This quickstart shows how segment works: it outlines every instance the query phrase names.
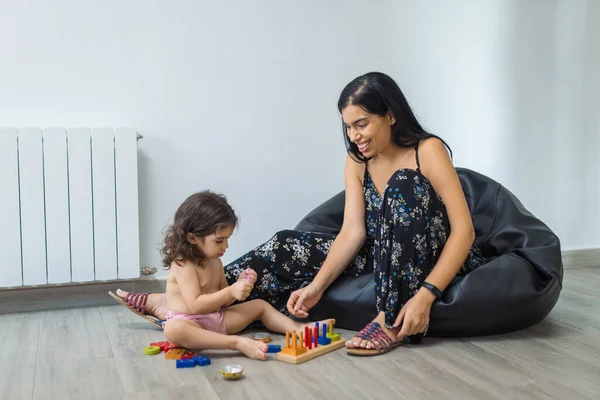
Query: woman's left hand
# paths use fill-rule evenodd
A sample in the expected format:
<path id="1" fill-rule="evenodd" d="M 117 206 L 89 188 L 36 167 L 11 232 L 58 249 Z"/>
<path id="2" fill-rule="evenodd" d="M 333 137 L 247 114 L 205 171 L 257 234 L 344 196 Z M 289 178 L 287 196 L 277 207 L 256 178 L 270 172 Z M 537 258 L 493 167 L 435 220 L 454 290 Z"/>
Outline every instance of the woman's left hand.
<path id="1" fill-rule="evenodd" d="M 435 296 L 428 289 L 422 288 L 412 298 L 407 301 L 400 311 L 393 326 L 396 327 L 403 325 L 397 336 L 398 340 L 402 340 L 406 336 L 414 335 L 419 333 L 424 332 L 429 323 L 430 313 Z"/>

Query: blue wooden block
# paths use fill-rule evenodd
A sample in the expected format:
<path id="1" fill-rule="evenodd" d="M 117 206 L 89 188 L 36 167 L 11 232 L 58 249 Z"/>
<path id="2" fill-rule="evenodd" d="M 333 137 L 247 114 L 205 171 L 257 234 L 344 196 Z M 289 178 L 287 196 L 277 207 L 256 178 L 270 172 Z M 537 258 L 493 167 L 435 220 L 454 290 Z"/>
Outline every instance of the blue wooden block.
<path id="1" fill-rule="evenodd" d="M 267 353 L 276 353 L 281 351 L 281 346 L 279 345 L 268 345 L 268 348 Z"/>
<path id="2" fill-rule="evenodd" d="M 192 361 L 194 361 L 196 365 L 203 366 L 210 365 L 211 363 L 210 359 L 202 355 L 200 355 L 193 358 Z"/>
<path id="3" fill-rule="evenodd" d="M 195 367 L 196 364 L 193 359 L 182 359 L 184 360 L 179 359 L 181 360 L 176 360 L 176 368 L 191 368 Z"/>

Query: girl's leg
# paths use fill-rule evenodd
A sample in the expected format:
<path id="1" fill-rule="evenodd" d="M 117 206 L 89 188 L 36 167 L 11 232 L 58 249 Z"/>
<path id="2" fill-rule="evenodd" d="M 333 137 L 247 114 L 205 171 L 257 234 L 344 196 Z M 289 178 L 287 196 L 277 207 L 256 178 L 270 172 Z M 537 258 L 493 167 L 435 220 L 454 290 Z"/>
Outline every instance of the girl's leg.
<path id="1" fill-rule="evenodd" d="M 256 299 L 247 302 L 232 306 L 224 310 L 224 315 L 225 325 L 228 333 L 233 334 L 238 333 L 250 325 L 254 321 L 259 320 L 264 324 L 266 328 L 274 332 L 280 333 L 291 332 L 295 330 L 299 332 L 307 325 L 296 321 L 279 312 L 275 308 L 265 301 L 261 299 Z M 328 323 L 333 320 L 324 320 L 320 324 Z"/>
<path id="2" fill-rule="evenodd" d="M 247 338 L 231 335 L 226 335 L 206 330 L 201 326 L 193 321 L 177 319 L 171 319 L 165 324 L 164 333 L 167 340 L 188 349 L 201 350 L 201 349 L 220 350 L 235 350 L 240 351 L 250 358 L 254 359 L 265 360 L 268 346 L 264 343 Z"/>

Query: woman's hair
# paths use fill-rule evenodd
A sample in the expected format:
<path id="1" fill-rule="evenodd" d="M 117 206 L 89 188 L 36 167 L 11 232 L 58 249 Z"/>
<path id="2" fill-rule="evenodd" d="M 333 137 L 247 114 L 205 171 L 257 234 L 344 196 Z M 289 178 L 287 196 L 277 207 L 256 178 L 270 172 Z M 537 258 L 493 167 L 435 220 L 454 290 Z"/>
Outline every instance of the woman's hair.
<path id="1" fill-rule="evenodd" d="M 385 116 L 390 113 L 396 120 L 392 127 L 392 133 L 393 143 L 404 148 L 413 148 L 423 139 L 434 137 L 440 139 L 452 154 L 451 150 L 441 138 L 424 130 L 413 113 L 401 89 L 391 77 L 379 72 L 371 72 L 353 79 L 342 91 L 338 101 L 338 109 L 340 114 L 345 107 L 352 105 L 357 105 L 370 114 Z M 345 123 L 343 123 L 343 133 L 347 151 L 358 161 L 364 162 L 368 160 L 358 149 L 357 145 L 349 140 Z"/>
<path id="2" fill-rule="evenodd" d="M 189 196 L 180 206 L 175 214 L 173 224 L 168 227 L 165 233 L 164 241 L 161 251 L 163 257 L 162 264 L 165 269 L 169 269 L 173 261 L 180 263 L 186 260 L 203 266 L 204 255 L 198 247 L 187 240 L 187 234 L 191 233 L 196 236 L 202 238 L 214 233 L 219 229 L 233 227 L 237 227 L 238 219 L 232 207 L 228 204 L 225 196 L 207 191 L 203 191 Z"/>

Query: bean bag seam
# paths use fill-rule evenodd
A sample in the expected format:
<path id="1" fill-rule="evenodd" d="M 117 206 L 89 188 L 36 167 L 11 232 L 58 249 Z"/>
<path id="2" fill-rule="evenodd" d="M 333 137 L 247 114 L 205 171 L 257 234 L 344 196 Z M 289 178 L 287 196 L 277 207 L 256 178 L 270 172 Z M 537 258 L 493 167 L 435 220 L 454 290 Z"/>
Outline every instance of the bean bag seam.
<path id="1" fill-rule="evenodd" d="M 497 207 L 498 194 L 502 186 L 498 184 L 496 191 L 494 195 L 494 205 L 493 212 L 494 212 L 493 221 L 489 230 L 487 234 L 481 242 L 483 243 L 487 242 L 488 239 L 493 231 L 493 229 L 496 223 L 498 214 Z"/>
<path id="2" fill-rule="evenodd" d="M 459 298 L 459 304 L 462 312 L 460 313 L 464 316 L 462 319 L 462 324 L 463 326 L 461 335 L 465 335 L 466 334 L 467 324 L 467 316 L 464 304 L 462 289 L 459 284 L 457 286 Z"/>

